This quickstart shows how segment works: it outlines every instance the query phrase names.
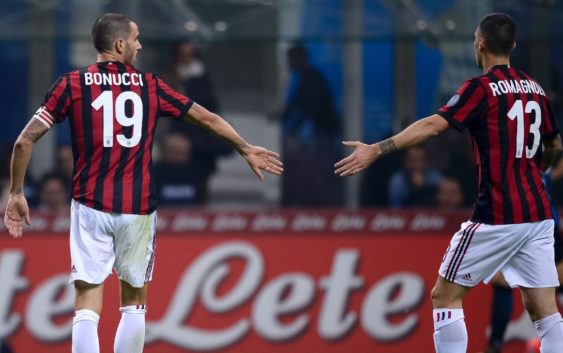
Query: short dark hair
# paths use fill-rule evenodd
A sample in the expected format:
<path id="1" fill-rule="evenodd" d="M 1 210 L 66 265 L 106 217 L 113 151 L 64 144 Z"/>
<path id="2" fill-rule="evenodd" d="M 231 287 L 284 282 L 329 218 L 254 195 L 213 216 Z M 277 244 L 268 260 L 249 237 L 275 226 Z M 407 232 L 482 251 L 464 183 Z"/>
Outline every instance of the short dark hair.
<path id="1" fill-rule="evenodd" d="M 516 35 L 516 27 L 514 21 L 509 15 L 502 13 L 492 13 L 485 16 L 480 22 L 479 27 L 481 36 L 484 38 L 486 45 L 488 51 L 493 54 L 509 56 L 512 49 L 513 49 Z"/>
<path id="2" fill-rule="evenodd" d="M 113 50 L 113 42 L 118 39 L 127 38 L 131 32 L 130 22 L 134 22 L 130 17 L 116 13 L 107 13 L 96 20 L 91 30 L 92 39 L 94 46 L 99 53 Z"/>

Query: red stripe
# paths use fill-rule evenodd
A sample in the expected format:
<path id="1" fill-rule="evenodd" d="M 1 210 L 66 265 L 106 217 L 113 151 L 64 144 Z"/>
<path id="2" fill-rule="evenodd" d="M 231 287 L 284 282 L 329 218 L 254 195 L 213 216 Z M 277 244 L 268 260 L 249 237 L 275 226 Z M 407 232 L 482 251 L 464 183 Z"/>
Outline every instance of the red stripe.
<path id="1" fill-rule="evenodd" d="M 158 103 L 156 92 L 156 81 L 151 74 L 147 74 L 147 83 L 149 86 L 149 94 L 150 108 L 148 126 L 148 134 L 146 140 L 143 145 L 143 151 L 144 149 L 142 170 L 143 176 L 141 204 L 141 209 L 143 212 L 147 212 L 149 207 L 150 188 L 151 182 L 152 184 L 151 175 L 149 169 L 152 163 L 151 158 L 151 152 L 150 150 L 156 124 Z"/>
<path id="2" fill-rule="evenodd" d="M 521 164 L 521 159 L 516 159 L 516 147 L 517 127 L 518 123 L 516 120 L 512 121 L 507 116 L 499 118 L 506 118 L 507 132 L 507 146 L 506 165 L 500 167 L 504 168 L 508 189 L 507 196 L 511 205 L 513 219 L 513 223 L 521 223 L 523 220 L 523 215 L 522 202 L 516 183 L 516 178 L 513 167 L 515 163 Z M 512 108 L 516 100 L 516 94 L 505 94 L 507 111 Z M 497 70 L 496 73 L 501 80 L 506 80 L 515 79 L 512 77 L 507 77 L 501 70 Z M 525 153 L 525 149 L 528 134 L 524 134 L 524 149 L 522 158 L 526 158 Z M 523 102 L 525 107 L 526 100 L 524 98 Z M 525 128 L 524 131 L 528 131 L 530 130 Z M 520 179 L 524 182 L 526 179 Z"/>
<path id="3" fill-rule="evenodd" d="M 90 207 L 94 207 L 94 193 L 96 182 L 100 167 L 102 149 L 100 145 L 102 143 L 103 121 L 103 108 L 96 110 L 90 106 L 92 118 L 92 126 L 84 128 L 90 130 L 83 130 L 83 134 L 92 134 L 93 152 L 91 159 L 86 163 L 90 163 L 90 168 L 85 191 L 86 205 Z M 102 91 L 99 85 L 91 84 L 91 97 L 83 97 L 87 99 L 91 102 L 98 98 Z M 100 72 L 98 67 L 96 64 L 89 66 L 88 71 L 94 73 Z"/>
<path id="4" fill-rule="evenodd" d="M 485 96 L 485 92 L 481 85 L 477 84 L 475 89 L 468 98 L 459 109 L 452 117 L 453 119 L 457 121 L 461 124 L 463 124 L 473 110 L 478 106 Z M 466 81 L 460 88 L 457 93 L 462 98 L 469 85 L 473 82 L 475 85 L 475 81 Z M 448 108 L 442 111 L 448 111 L 454 107 L 449 107 L 445 106 Z"/>
<path id="5" fill-rule="evenodd" d="M 460 266 L 467 251 L 469 247 L 472 240 L 473 236 L 480 225 L 480 223 L 478 223 L 476 227 L 473 228 L 470 232 L 469 238 L 467 243 L 463 251 L 463 253 L 457 265 L 453 274 L 452 279 L 455 279 L 456 276 Z"/>
<path id="6" fill-rule="evenodd" d="M 121 145 L 118 142 L 116 136 L 122 133 L 122 128 L 115 118 L 116 110 L 115 102 L 121 91 L 120 86 L 116 85 L 109 85 L 112 92 L 112 103 L 114 111 L 113 122 L 113 145 L 111 148 L 111 152 L 107 171 L 107 175 L 104 180 L 103 189 L 103 206 L 105 210 L 113 210 L 114 194 L 114 187 L 115 175 L 122 149 Z M 117 68 L 115 64 L 105 66 L 107 67 L 107 72 L 117 75 Z"/>
<path id="7" fill-rule="evenodd" d="M 47 110 L 52 112 L 55 111 L 56 106 L 61 96 L 64 92 L 66 88 L 66 77 L 63 77 L 60 81 L 58 85 L 52 90 L 50 95 L 48 99 L 46 101 L 44 105 Z M 65 117 L 60 117 L 63 118 Z"/>
<path id="8" fill-rule="evenodd" d="M 490 170 L 491 178 L 490 182 L 492 187 L 492 205 L 493 224 L 499 224 L 503 223 L 503 214 L 504 204 L 502 195 L 500 191 L 502 187 L 500 168 L 500 146 L 498 126 L 499 126 L 497 110 L 495 109 L 488 109 L 487 118 L 487 129 L 489 140 L 489 149 L 488 153 L 490 161 L 487 167 Z M 498 107 L 499 99 L 491 94 L 488 94 L 488 107 Z M 486 85 L 492 80 L 485 76 L 483 80 Z"/>
<path id="9" fill-rule="evenodd" d="M 78 199 L 80 196 L 80 183 L 79 178 L 85 164 L 85 155 L 84 140 L 83 136 L 84 132 L 82 117 L 82 108 L 80 103 L 83 97 L 82 96 L 80 81 L 80 75 L 78 71 L 76 71 L 69 74 L 72 99 L 78 104 L 72 104 L 72 115 L 71 113 L 72 125 L 75 131 L 72 131 L 74 140 L 78 152 L 78 156 L 75 156 L 76 161 L 75 168 L 75 173 L 73 176 L 73 198 Z"/>
<path id="10" fill-rule="evenodd" d="M 451 311 L 448 311 L 448 319 L 451 319 L 452 313 Z"/>

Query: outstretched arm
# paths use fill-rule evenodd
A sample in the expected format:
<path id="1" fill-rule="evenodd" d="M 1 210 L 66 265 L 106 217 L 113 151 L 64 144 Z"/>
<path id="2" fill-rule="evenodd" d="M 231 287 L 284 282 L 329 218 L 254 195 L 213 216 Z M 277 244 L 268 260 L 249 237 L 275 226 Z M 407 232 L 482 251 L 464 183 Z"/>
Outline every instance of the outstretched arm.
<path id="1" fill-rule="evenodd" d="M 23 191 L 23 184 L 26 170 L 30 159 L 33 146 L 48 129 L 43 123 L 33 117 L 20 134 L 14 145 L 11 163 L 11 178 L 8 203 L 4 217 L 5 224 L 11 236 L 16 237 L 21 237 L 22 233 L 22 222 L 30 223 L 29 209 Z"/>
<path id="2" fill-rule="evenodd" d="M 195 102 L 187 113 L 185 120 L 199 125 L 207 129 L 230 143 L 248 163 L 250 167 L 262 182 L 264 178 L 262 171 L 277 175 L 281 175 L 283 171 L 283 165 L 279 159 L 279 154 L 258 146 L 254 146 L 247 143 L 236 131 L 229 123 L 218 115 L 209 111 Z"/>
<path id="3" fill-rule="evenodd" d="M 448 121 L 438 114 L 437 114 L 418 120 L 399 133 L 383 141 L 374 144 L 368 145 L 358 141 L 345 141 L 344 144 L 356 148 L 352 154 L 335 164 L 335 173 L 344 176 L 353 175 L 363 170 L 372 164 L 383 155 L 419 144 L 445 131 L 449 126 Z"/>

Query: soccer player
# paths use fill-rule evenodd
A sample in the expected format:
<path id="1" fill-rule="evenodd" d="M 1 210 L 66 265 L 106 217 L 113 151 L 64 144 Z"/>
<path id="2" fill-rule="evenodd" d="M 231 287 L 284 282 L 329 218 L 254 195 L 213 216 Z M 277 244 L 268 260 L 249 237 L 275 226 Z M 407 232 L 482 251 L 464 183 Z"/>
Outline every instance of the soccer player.
<path id="1" fill-rule="evenodd" d="M 504 337 L 513 312 L 513 295 L 512 290 L 500 272 L 492 279 L 493 289 L 493 295 L 491 309 L 491 317 L 490 321 L 491 331 L 488 341 L 488 345 L 484 353 L 500 353 L 504 343 Z M 553 202 L 550 202 L 554 224 L 554 239 L 555 261 L 560 283 L 562 282 L 563 274 L 563 246 L 559 232 L 559 216 Z M 551 173 L 552 167 L 543 173 L 543 182 L 547 193 L 550 194 L 551 186 Z M 557 289 L 558 294 L 563 291 L 561 284 Z M 562 301 L 559 305 L 563 305 Z"/>
<path id="2" fill-rule="evenodd" d="M 515 45 L 516 28 L 512 19 L 506 14 L 494 13 L 483 17 L 476 31 L 474 44 L 477 63 L 485 74 L 468 80 L 438 113 L 417 121 L 398 134 L 381 142 L 369 145 L 357 141 L 343 143 L 356 149 L 352 154 L 335 164 L 335 173 L 344 176 L 357 174 L 383 155 L 420 143 L 447 130 L 450 126 L 458 130 L 469 129 L 472 137 L 478 174 L 478 194 L 472 216 L 453 237 L 440 266 L 438 280 L 432 292 L 435 349 L 437 353 L 464 353 L 467 349 L 467 333 L 461 301 L 469 289 L 482 281 L 489 282 L 497 271 L 501 270 L 510 286 L 520 288 L 525 306 L 541 339 L 542 353 L 563 353 L 563 320 L 556 306 L 555 289 L 559 284 L 554 260 L 553 237 L 554 225 L 547 195 L 541 180 L 541 173 L 551 165 L 562 149 L 557 125 L 544 90 L 533 78 L 510 65 L 510 54 Z"/>
<path id="3" fill-rule="evenodd" d="M 151 153 L 156 123 L 160 116 L 167 116 L 201 125 L 231 143 L 246 161 L 261 181 L 264 177 L 262 170 L 279 176 L 283 169 L 277 153 L 249 144 L 222 118 L 173 90 L 154 74 L 139 71 L 132 66 L 141 47 L 137 24 L 125 15 L 109 13 L 95 20 L 92 31 L 93 43 L 98 53 L 97 62 L 84 69 L 73 71 L 59 77 L 49 90 L 43 103 L 17 139 L 12 156 L 10 194 L 4 220 L 11 237 L 21 237 L 23 222 L 30 223 L 29 208 L 22 192 L 24 177 L 34 143 L 55 124 L 69 118 L 71 127 L 74 164 L 70 235 L 71 261 L 71 281 L 76 288 L 75 309 L 72 331 L 72 352 L 87 353 L 99 352 L 97 328 L 102 307 L 103 283 L 114 267 L 120 280 L 121 319 L 116 333 L 114 347 L 115 352 L 142 352 L 144 342 L 147 287 L 152 277 L 155 253 L 156 203 L 155 188 L 151 171 L 152 160 Z"/>

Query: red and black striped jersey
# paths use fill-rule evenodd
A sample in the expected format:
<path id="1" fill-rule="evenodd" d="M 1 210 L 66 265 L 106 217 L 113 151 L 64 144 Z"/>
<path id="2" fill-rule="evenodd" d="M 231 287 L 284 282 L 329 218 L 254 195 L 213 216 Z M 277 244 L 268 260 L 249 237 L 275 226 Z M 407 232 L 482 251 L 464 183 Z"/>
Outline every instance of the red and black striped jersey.
<path id="1" fill-rule="evenodd" d="M 170 116 L 178 120 L 186 115 L 193 102 L 188 98 L 173 90 L 154 74 L 142 72 L 128 65 L 118 62 L 109 61 L 95 64 L 60 76 L 49 90 L 42 105 L 33 117 L 49 127 L 68 118 L 70 123 L 74 163 L 72 196 L 75 200 L 95 209 L 117 213 L 148 214 L 155 210 L 157 204 L 156 191 L 152 175 L 152 148 L 157 120 L 161 116 Z"/>
<path id="2" fill-rule="evenodd" d="M 533 222 L 552 218 L 548 197 L 541 180 L 542 139 L 554 138 L 559 132 L 556 120 L 545 92 L 535 80 L 525 73 L 508 65 L 496 65 L 483 75 L 466 81 L 446 105 L 439 109 L 438 114 L 448 120 L 451 126 L 460 131 L 467 127 L 471 134 L 477 170 L 478 192 L 471 221 L 489 224 L 508 224 Z"/>

